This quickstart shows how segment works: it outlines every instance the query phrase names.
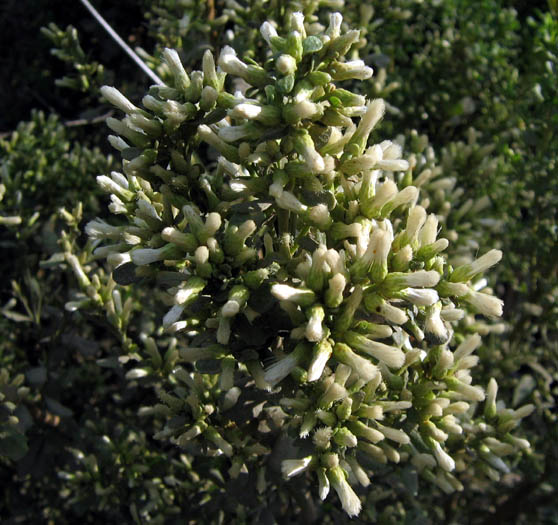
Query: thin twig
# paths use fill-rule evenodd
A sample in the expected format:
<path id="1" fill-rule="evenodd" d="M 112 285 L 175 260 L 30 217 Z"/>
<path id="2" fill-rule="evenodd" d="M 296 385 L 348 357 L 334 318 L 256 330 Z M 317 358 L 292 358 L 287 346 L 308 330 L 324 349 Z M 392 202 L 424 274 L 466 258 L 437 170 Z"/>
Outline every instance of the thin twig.
<path id="1" fill-rule="evenodd" d="M 63 122 L 64 127 L 75 127 L 96 124 L 103 122 L 109 117 L 113 115 L 115 111 L 111 110 L 102 115 L 89 119 L 85 118 L 70 120 Z M 12 131 L 0 132 L 0 140 L 10 136 L 14 131 L 13 129 Z"/>
<path id="2" fill-rule="evenodd" d="M 62 124 L 67 127 L 73 127 L 100 123 L 105 121 L 108 117 L 112 116 L 114 112 L 111 110 L 106 113 L 93 118 L 89 119 L 84 118 L 66 121 Z"/>
<path id="3" fill-rule="evenodd" d="M 147 65 L 124 41 L 113 29 L 100 14 L 90 3 L 88 0 L 81 0 L 81 2 L 98 22 L 134 61 L 142 70 L 145 73 L 158 85 L 163 85 L 163 82 Z"/>

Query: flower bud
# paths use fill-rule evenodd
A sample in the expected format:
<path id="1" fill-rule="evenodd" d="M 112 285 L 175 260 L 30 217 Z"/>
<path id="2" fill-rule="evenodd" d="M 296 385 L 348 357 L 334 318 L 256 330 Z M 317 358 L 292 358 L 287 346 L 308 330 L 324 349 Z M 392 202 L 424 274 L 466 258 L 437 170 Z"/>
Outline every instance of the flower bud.
<path id="1" fill-rule="evenodd" d="M 166 48 L 163 52 L 163 58 L 169 68 L 174 79 L 174 84 L 176 88 L 182 91 L 186 90 L 190 85 L 190 80 L 184 68 L 177 52 L 173 49 Z"/>
<path id="2" fill-rule="evenodd" d="M 107 86 L 102 86 L 100 89 L 101 93 L 106 100 L 114 106 L 122 111 L 127 114 L 131 114 L 140 111 L 138 107 L 131 103 L 120 91 L 113 87 Z"/>

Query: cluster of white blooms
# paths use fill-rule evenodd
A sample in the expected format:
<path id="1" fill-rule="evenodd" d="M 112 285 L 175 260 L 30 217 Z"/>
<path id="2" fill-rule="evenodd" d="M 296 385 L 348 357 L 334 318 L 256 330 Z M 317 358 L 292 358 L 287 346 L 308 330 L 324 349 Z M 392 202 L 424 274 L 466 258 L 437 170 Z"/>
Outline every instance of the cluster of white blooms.
<path id="1" fill-rule="evenodd" d="M 421 188 L 430 176 L 426 169 L 414 177 L 417 159 L 405 160 L 400 141 L 375 141 L 375 129 L 386 111 L 383 99 L 371 100 L 336 86 L 337 81 L 370 79 L 373 71 L 360 60 L 345 60 L 345 56 L 359 40 L 359 31 L 341 32 L 342 15 L 332 13 L 328 28 L 315 23 L 307 27 L 302 13 L 294 13 L 284 36 L 268 21 L 261 28 L 262 39 L 270 50 L 263 66 L 238 56 L 232 47 L 224 47 L 216 62 L 209 50 L 204 54 L 202 71 L 186 72 L 175 50 L 166 50 L 164 56 L 172 85 L 154 86 L 139 109 L 113 88 L 103 87 L 103 96 L 126 114 L 122 120 L 109 119 L 111 144 L 123 153 L 123 172 L 97 178 L 111 198 L 110 211 L 128 218 L 125 225 L 113 226 L 98 220 L 88 223 L 87 233 L 98 244 L 96 254 L 107 258 L 117 279 L 126 272 L 155 281 L 162 290 L 168 310 L 161 323 L 176 339 L 176 367 L 169 371 L 169 392 L 158 392 L 161 403 L 146 411 L 176 417 L 156 437 L 231 458 L 230 477 L 253 467 L 258 471 L 258 485 L 265 488 L 269 433 L 282 433 L 308 455 L 285 458 L 280 469 L 286 478 L 308 472 L 316 476 L 319 497 L 325 500 L 332 486 L 349 516 L 358 514 L 361 502 L 352 487 L 370 485 L 369 463 L 410 462 L 428 479 L 447 492 L 463 488 L 456 474 L 475 463 L 492 479 L 509 468 L 500 457 L 529 445 L 508 433 L 530 409 L 508 410 L 496 404 L 494 380 L 485 389 L 473 383 L 471 371 L 479 359 L 473 353 L 482 343 L 479 335 L 458 331 L 465 315 L 501 316 L 503 302 L 481 289 L 486 286 L 476 278 L 500 260 L 502 253 L 494 249 L 452 267 L 445 254 L 452 237 L 438 237 L 443 216 L 433 211 Z M 226 76 L 235 78 L 243 89 L 230 93 Z M 89 286 L 76 260 L 69 261 L 84 286 Z M 153 342 L 145 342 L 147 353 L 158 356 Z M 484 401 L 484 415 L 475 417 L 475 406 Z"/>

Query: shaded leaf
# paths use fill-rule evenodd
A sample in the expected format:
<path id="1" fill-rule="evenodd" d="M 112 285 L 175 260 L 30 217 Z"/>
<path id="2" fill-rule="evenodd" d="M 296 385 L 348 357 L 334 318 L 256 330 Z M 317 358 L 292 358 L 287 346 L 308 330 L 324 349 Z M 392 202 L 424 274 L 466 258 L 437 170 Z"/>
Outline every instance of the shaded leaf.
<path id="1" fill-rule="evenodd" d="M 125 286 L 139 281 L 141 279 L 136 274 L 136 266 L 133 262 L 129 262 L 119 266 L 113 270 L 112 276 L 115 282 L 118 284 Z"/>
<path id="2" fill-rule="evenodd" d="M 69 417 L 73 415 L 73 411 L 69 408 L 63 405 L 54 399 L 49 397 L 45 397 L 46 406 L 50 412 L 61 417 Z"/>
<path id="3" fill-rule="evenodd" d="M 24 435 L 12 429 L 9 430 L 0 434 L 0 455 L 8 458 L 14 461 L 17 461 L 24 457 L 28 450 L 27 440 Z"/>

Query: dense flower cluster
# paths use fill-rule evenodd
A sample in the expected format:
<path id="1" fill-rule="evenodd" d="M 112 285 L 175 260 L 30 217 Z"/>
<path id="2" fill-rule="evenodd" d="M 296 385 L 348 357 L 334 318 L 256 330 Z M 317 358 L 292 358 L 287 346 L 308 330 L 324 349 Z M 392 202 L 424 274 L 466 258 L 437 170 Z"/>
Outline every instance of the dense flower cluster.
<path id="1" fill-rule="evenodd" d="M 348 515 L 358 515 L 361 505 L 355 485 L 369 486 L 373 464 L 411 462 L 424 477 L 447 492 L 463 489 L 458 474 L 471 467 L 493 479 L 510 470 L 502 457 L 530 446 L 510 433 L 533 406 L 511 410 L 496 402 L 497 383 L 491 379 L 486 389 L 474 384 L 471 373 L 479 358 L 473 354 L 482 343 L 480 335 L 464 328 L 463 319 L 476 313 L 496 318 L 502 314 L 502 301 L 491 294 L 480 275 L 499 261 L 503 253 L 493 248 L 474 260 L 475 244 L 465 244 L 459 260 L 450 264 L 445 254 L 453 237 L 438 237 L 444 215 L 443 190 L 454 189 L 447 177 L 434 182 L 428 159 L 404 159 L 401 141 L 376 141 L 374 130 L 386 112 L 383 99 L 369 100 L 337 85 L 344 80 L 368 80 L 374 72 L 361 60 L 344 58 L 360 39 L 358 30 L 342 31 L 342 15 L 333 13 L 327 26 L 308 24 L 298 11 L 283 34 L 269 21 L 259 28 L 268 54 L 263 64 L 239 56 L 231 46 L 221 50 L 217 63 L 209 50 L 203 56 L 202 71 L 186 72 L 176 51 L 166 49 L 163 57 L 173 85 L 153 86 L 138 108 L 113 87 L 102 87 L 103 96 L 126 115 L 120 120 L 109 117 L 110 142 L 123 156 L 123 173 L 98 176 L 98 183 L 111 197 L 110 211 L 124 219 L 118 226 L 94 219 L 85 230 L 99 245 L 94 253 L 109 260 L 115 281 L 126 285 L 143 278 L 154 282 L 168 311 L 160 322 L 173 341 L 163 359 L 154 339 L 143 339 L 152 368 L 138 367 L 127 372 L 130 379 L 141 379 L 156 369 L 166 375 L 166 390 L 158 390 L 160 403 L 142 412 L 166 416 L 167 423 L 157 436 L 195 453 L 230 457 L 229 476 L 254 469 L 260 490 L 264 491 L 278 434 L 290 444 L 280 467 L 285 479 L 310 471 L 315 477 L 320 499 L 325 499 L 332 487 Z M 91 285 L 76 258 L 67 257 L 85 290 Z M 484 203 L 467 205 L 479 213 Z"/>

